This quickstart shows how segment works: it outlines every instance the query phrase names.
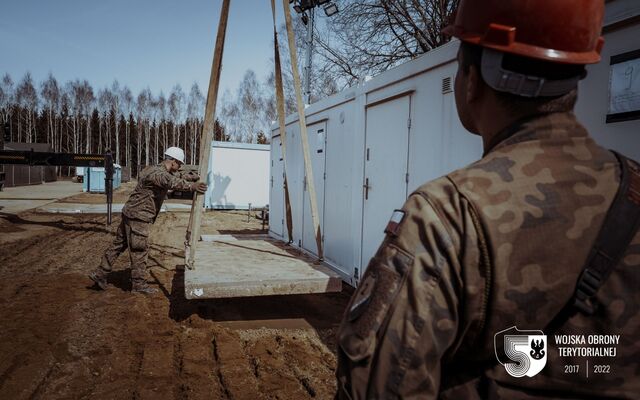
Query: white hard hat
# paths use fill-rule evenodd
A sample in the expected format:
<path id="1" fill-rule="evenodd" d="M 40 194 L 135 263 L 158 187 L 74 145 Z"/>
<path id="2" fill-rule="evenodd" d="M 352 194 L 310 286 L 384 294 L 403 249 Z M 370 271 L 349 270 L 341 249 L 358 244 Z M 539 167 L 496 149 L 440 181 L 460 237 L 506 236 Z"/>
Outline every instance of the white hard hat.
<path id="1" fill-rule="evenodd" d="M 184 152 L 181 148 L 177 147 L 171 147 L 167 149 L 166 150 L 164 154 L 164 155 L 172 158 L 183 164 L 185 163 L 185 156 Z"/>

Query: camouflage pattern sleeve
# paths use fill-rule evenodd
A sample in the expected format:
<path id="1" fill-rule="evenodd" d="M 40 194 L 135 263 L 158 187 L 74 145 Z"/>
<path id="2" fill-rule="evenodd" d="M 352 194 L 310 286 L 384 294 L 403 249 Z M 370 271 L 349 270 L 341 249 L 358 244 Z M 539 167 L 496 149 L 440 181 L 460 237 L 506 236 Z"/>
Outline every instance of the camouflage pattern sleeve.
<path id="1" fill-rule="evenodd" d="M 163 171 L 163 173 L 153 175 L 154 179 L 153 184 L 156 186 L 166 190 L 182 190 L 187 191 L 192 190 L 192 183 L 178 177 L 172 174 L 167 171 Z"/>
<path id="2" fill-rule="evenodd" d="M 480 254 L 476 232 L 469 207 L 445 177 L 425 186 L 409 197 L 402 210 L 404 215 L 398 227 L 392 232 L 387 231 L 387 237 L 370 263 L 364 276 L 346 311 L 338 336 L 338 399 L 395 398 L 436 399 L 440 390 L 441 368 L 459 345 L 458 337 L 469 333 L 470 329 L 482 319 L 482 298 L 484 282 L 479 273 Z M 471 267 L 468 273 L 461 264 Z M 465 308 L 461 305 L 464 298 Z"/>

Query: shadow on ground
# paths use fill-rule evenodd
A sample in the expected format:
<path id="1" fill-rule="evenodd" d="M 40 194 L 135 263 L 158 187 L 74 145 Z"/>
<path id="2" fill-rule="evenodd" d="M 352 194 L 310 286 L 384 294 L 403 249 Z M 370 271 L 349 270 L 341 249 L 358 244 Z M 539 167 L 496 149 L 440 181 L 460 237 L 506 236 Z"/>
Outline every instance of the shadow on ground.
<path id="1" fill-rule="evenodd" d="M 240 323 L 245 327 L 254 324 L 256 328 L 263 326 L 269 326 L 269 321 L 276 321 L 280 325 L 290 322 L 292 328 L 300 328 L 301 324 L 311 326 L 331 351 L 335 352 L 335 340 L 334 336 L 348 302 L 354 289 L 344 283 L 342 292 L 298 295 L 283 295 L 235 298 L 191 300 L 186 300 L 184 293 L 184 265 L 177 265 L 173 277 L 170 291 L 160 283 L 160 279 L 152 272 L 151 277 L 158 285 L 170 302 L 169 317 L 177 322 L 182 322 L 193 316 L 197 316 L 203 319 L 226 324 Z"/>

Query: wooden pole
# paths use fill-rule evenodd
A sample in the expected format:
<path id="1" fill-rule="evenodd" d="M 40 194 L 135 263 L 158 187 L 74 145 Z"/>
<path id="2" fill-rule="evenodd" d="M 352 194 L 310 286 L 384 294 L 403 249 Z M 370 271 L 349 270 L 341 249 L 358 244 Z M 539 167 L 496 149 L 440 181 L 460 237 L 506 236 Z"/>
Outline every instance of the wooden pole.
<path id="1" fill-rule="evenodd" d="M 221 11 L 217 34 L 206 105 L 204 122 L 200 145 L 199 170 L 200 177 L 206 177 L 208 174 L 208 167 L 212 140 L 214 135 L 215 115 L 221 68 L 228 16 L 229 12 L 230 0 L 224 0 Z M 192 204 L 189 227 L 187 228 L 185 244 L 185 265 L 191 269 L 195 268 L 195 254 L 196 244 L 199 239 L 203 205 L 204 199 L 203 195 L 196 192 Z"/>
<path id="2" fill-rule="evenodd" d="M 285 211 L 289 244 L 293 242 L 293 232 L 292 211 L 287 177 L 286 158 L 286 133 L 285 116 L 284 95 L 281 64 L 277 31 L 275 5 L 275 0 L 271 0 L 272 12 L 274 28 L 274 49 L 275 71 L 275 85 L 277 104 L 277 109 L 279 125 L 279 130 L 281 138 L 281 144 L 283 164 L 283 186 L 285 198 Z"/>
<path id="3" fill-rule="evenodd" d="M 302 98 L 300 77 L 298 68 L 294 34 L 292 24 L 288 0 L 283 0 L 283 5 L 288 37 L 289 49 L 295 88 L 300 129 L 302 141 L 304 159 L 305 173 L 311 208 L 311 214 L 314 228 L 319 260 L 323 259 L 322 235 L 319 223 L 317 202 L 313 174 L 310 156 L 304 106 Z"/>

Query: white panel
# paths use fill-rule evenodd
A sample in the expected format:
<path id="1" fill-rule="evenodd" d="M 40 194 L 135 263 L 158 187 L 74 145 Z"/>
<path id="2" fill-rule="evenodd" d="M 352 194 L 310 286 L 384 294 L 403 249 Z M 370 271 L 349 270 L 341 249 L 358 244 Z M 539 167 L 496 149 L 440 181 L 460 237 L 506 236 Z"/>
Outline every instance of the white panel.
<path id="1" fill-rule="evenodd" d="M 267 145 L 265 150 L 212 146 L 208 175 L 207 179 L 209 187 L 205 195 L 205 203 L 207 208 L 237 209 L 247 209 L 250 203 L 253 208 L 266 206 L 269 201 L 269 175 L 270 153 Z"/>
<path id="2" fill-rule="evenodd" d="M 324 195 L 325 191 L 324 187 L 325 159 L 326 154 L 325 149 L 326 127 L 326 121 L 307 126 L 307 130 L 309 137 L 309 148 L 315 186 L 317 206 L 319 215 L 318 216 L 321 232 L 324 232 L 323 216 L 324 214 Z M 308 185 L 303 185 L 304 189 L 303 210 L 304 208 L 303 225 L 303 232 L 302 247 L 316 255 L 318 254 L 316 240 L 311 212 Z"/>
<path id="3" fill-rule="evenodd" d="M 282 150 L 280 137 L 276 137 L 272 139 L 271 148 L 270 183 L 269 219 L 269 231 L 282 239 L 284 232 L 284 210 L 285 206 L 284 202 L 283 177 L 284 172 L 283 167 Z"/>
<path id="4" fill-rule="evenodd" d="M 368 193 L 365 186 L 365 194 L 363 215 L 362 264 L 363 270 L 380 245 L 384 237 L 384 229 L 394 209 L 400 208 L 406 199 L 407 191 L 406 175 L 407 171 L 408 143 L 408 122 L 410 115 L 410 97 L 406 96 L 367 108 L 366 113 L 365 179 L 364 184 L 369 186 Z"/>

